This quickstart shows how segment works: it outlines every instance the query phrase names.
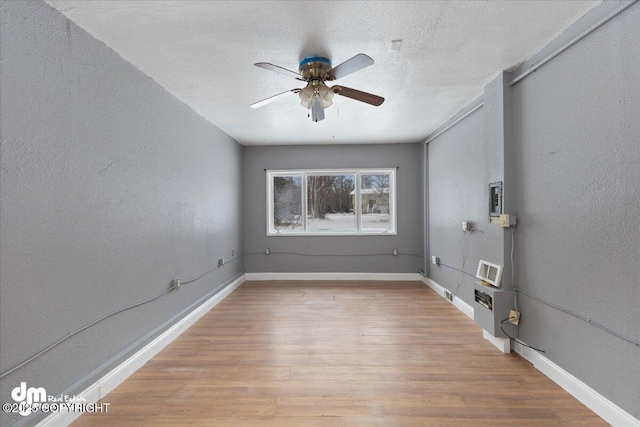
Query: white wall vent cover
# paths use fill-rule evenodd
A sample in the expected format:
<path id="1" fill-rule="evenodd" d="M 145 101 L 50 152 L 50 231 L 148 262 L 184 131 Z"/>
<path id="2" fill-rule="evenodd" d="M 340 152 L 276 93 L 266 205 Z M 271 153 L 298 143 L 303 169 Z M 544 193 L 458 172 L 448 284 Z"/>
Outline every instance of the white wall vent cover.
<path id="1" fill-rule="evenodd" d="M 476 276 L 478 278 L 482 281 L 487 283 L 495 287 L 499 287 L 501 278 L 502 271 L 502 267 L 484 260 L 480 260 L 477 271 Z"/>

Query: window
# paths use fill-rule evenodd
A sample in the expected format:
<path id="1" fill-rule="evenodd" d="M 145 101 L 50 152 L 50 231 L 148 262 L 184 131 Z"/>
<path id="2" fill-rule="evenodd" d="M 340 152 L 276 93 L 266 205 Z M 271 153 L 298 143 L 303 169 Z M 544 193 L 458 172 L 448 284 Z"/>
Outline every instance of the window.
<path id="1" fill-rule="evenodd" d="M 315 170 L 267 171 L 268 228 L 267 235 L 313 235 L 396 234 L 395 169 L 359 170 Z"/>

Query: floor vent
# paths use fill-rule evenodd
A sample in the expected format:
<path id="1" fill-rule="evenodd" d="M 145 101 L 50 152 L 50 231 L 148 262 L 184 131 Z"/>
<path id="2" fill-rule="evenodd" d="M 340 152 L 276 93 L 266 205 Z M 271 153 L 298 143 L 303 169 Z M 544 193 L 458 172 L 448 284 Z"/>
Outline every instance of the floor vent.
<path id="1" fill-rule="evenodd" d="M 454 297 L 453 293 L 450 292 L 446 290 L 444 292 L 444 298 L 453 303 Z"/>

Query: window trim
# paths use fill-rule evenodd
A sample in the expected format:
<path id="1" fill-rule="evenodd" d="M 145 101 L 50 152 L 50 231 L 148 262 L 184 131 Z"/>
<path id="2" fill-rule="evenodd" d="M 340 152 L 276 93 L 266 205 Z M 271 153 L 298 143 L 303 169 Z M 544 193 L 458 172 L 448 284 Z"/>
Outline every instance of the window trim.
<path id="1" fill-rule="evenodd" d="M 266 207 L 267 213 L 266 236 L 386 236 L 397 235 L 397 193 L 396 168 L 349 168 L 347 169 L 298 169 L 266 170 Z M 390 219 L 391 226 L 385 232 L 378 229 L 362 230 L 361 203 L 356 203 L 354 207 L 354 213 L 356 217 L 356 230 L 307 231 L 307 175 L 350 175 L 355 175 L 355 197 L 356 201 L 361 201 L 361 175 L 389 174 L 389 197 Z M 274 190 L 273 185 L 274 177 L 297 175 L 301 176 L 302 224 L 302 230 L 277 230 L 273 227 L 274 219 Z"/>

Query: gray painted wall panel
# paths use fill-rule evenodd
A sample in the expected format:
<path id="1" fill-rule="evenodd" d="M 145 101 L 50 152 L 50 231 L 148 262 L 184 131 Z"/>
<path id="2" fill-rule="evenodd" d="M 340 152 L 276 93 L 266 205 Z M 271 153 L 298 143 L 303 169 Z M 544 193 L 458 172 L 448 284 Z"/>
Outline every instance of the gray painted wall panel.
<path id="1" fill-rule="evenodd" d="M 640 212 L 640 52 L 640 4 L 636 4 L 514 87 L 515 130 L 519 224 L 517 230 L 517 254 L 519 286 L 538 297 L 567 308 L 636 340 L 640 339 L 640 231 L 637 216 Z M 640 349 L 587 324 L 522 296 L 522 338 L 529 343 L 545 349 L 549 358 L 640 419 Z"/>
<path id="2" fill-rule="evenodd" d="M 636 340 L 640 339 L 640 230 L 637 219 L 640 208 L 640 28 L 640 4 L 636 4 L 517 84 L 505 97 L 505 105 L 512 101 L 513 151 L 515 189 L 517 285 L 533 295 L 566 308 Z M 500 171 L 500 153 L 495 152 L 491 127 L 483 142 L 484 129 L 496 124 L 494 87 L 489 85 L 485 94 L 485 106 L 429 143 L 429 202 L 430 252 L 446 262 L 452 258 L 455 267 L 460 267 L 460 221 L 477 214 L 483 229 L 502 230 L 486 223 L 485 185 Z M 640 351 L 638 347 L 558 310 L 520 295 L 519 302 L 522 315 L 520 336 L 525 342 L 545 350 L 547 357 L 634 416 L 640 419 Z M 508 259 L 505 239 L 473 234 L 466 237 L 480 243 L 467 246 L 468 272 L 475 272 L 478 259 Z M 457 272 L 431 265 L 430 277 L 452 291 L 456 286 Z M 461 287 L 461 297 L 469 302 L 466 284 Z"/>
<path id="3" fill-rule="evenodd" d="M 244 147 L 244 246 L 248 253 L 261 253 L 245 257 L 246 272 L 360 272 L 415 273 L 422 265 L 422 258 L 414 256 L 391 256 L 392 249 L 405 253 L 422 255 L 422 242 L 421 149 L 419 144 L 396 144 L 392 145 L 289 146 Z M 266 236 L 266 180 L 265 169 L 377 168 L 397 168 L 398 236 L 318 236 L 298 237 Z M 291 252 L 307 254 L 340 254 L 357 255 L 385 253 L 390 255 L 371 257 L 362 256 L 337 257 L 310 257 L 291 255 L 262 255 L 263 250 L 268 247 L 273 252 Z"/>
<path id="4" fill-rule="evenodd" d="M 502 229 L 488 222 L 488 187 L 486 183 L 487 171 L 493 165 L 489 164 L 492 157 L 486 154 L 491 144 L 487 144 L 486 113 L 486 105 L 461 121 L 455 126 L 428 143 L 429 161 L 429 231 L 430 255 L 439 257 L 442 263 L 465 271 L 474 276 L 480 259 L 501 264 L 502 250 L 501 244 Z M 476 279 L 446 266 L 430 265 L 430 277 L 471 305 L 473 299 L 473 283 Z M 478 231 L 470 233 L 463 233 L 461 226 L 462 221 L 472 221 Z"/>
<path id="5" fill-rule="evenodd" d="M 1 189 L 0 371 L 4 372 L 70 332 L 112 311 L 161 293 L 175 276 L 187 281 L 215 266 L 218 257 L 231 257 L 231 249 L 241 252 L 241 147 L 112 51 L 42 2 L 1 2 L 1 10 Z M 117 315 L 72 338 L 30 364 L 1 380 L 0 395 L 2 402 L 10 401 L 10 389 L 21 381 L 46 388 L 50 395 L 59 393 L 123 350 L 132 342 L 156 328 L 220 284 L 242 272 L 242 263 L 237 261 L 150 304 Z M 1 424 L 7 426 L 18 419 L 2 413 Z"/>

